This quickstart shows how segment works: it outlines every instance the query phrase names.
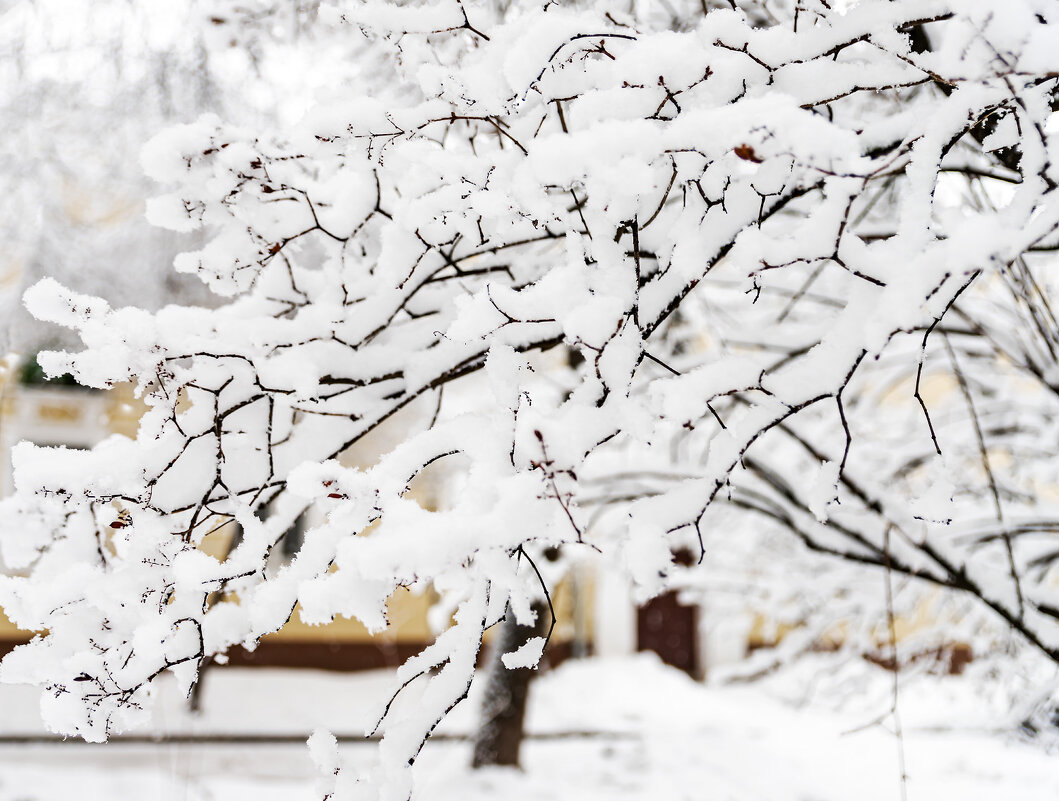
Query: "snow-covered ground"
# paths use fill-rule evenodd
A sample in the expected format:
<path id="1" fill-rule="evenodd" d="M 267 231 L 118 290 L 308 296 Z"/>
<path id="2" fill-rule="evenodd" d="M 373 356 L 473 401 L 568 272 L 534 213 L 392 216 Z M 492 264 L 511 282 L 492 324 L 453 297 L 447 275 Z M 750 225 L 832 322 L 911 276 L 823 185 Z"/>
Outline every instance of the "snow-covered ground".
<path id="1" fill-rule="evenodd" d="M 890 674 L 861 663 L 835 669 L 822 662 L 753 684 L 716 686 L 698 684 L 646 654 L 629 659 L 571 662 L 539 679 L 531 697 L 529 730 L 540 736 L 525 745 L 523 770 L 469 771 L 469 744 L 453 739 L 428 743 L 417 773 L 417 796 L 432 801 L 553 800 L 838 801 L 900 801 L 897 739 L 873 720 L 889 709 Z M 116 743 L 100 746 L 77 743 L 21 744 L 0 743 L 0 801 L 113 801 L 242 799 L 297 801 L 317 799 L 314 770 L 302 744 Z M 908 778 L 906 789 L 910 801 L 1051 800 L 1059 797 L 1059 756 L 1040 741 L 1028 742 L 1011 731 L 1001 698 L 985 696 L 972 678 L 933 678 L 909 681 L 900 695 Z M 304 734 L 321 725 L 342 736 L 362 733 L 377 696 L 389 684 L 386 672 L 346 675 L 306 671 L 222 669 L 208 674 L 203 714 L 189 715 L 168 686 L 159 694 L 153 734 Z M 34 692 L 0 685 L 0 735 L 40 735 Z M 474 723 L 474 695 L 441 729 L 450 736 L 468 732 Z M 374 750 L 371 744 L 345 744 L 342 753 L 355 764 L 369 762 Z M 591 738 L 548 737 L 570 731 L 600 732 Z M 821 687 L 831 688 L 823 696 L 843 703 L 822 704 Z M 845 694 L 831 692 L 844 683 Z"/>

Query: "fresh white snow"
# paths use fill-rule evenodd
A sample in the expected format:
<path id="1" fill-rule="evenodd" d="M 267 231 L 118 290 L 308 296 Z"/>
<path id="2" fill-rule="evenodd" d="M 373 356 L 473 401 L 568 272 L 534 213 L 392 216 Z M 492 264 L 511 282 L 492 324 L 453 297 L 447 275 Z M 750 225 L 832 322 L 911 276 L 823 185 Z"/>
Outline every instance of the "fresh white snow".
<path id="1" fill-rule="evenodd" d="M 748 685 L 702 685 L 644 653 L 633 658 L 572 661 L 540 677 L 531 690 L 528 730 L 537 735 L 598 731 L 597 736 L 530 739 L 523 747 L 524 770 L 469 770 L 470 743 L 448 739 L 429 743 L 415 771 L 417 797 L 444 801 L 547 799 L 562 801 L 686 799 L 724 801 L 899 801 L 896 738 L 872 720 L 887 709 L 890 674 L 865 663 L 847 663 L 837 675 L 833 656 Z M 67 744 L 0 745 L 0 801 L 139 801 L 146 799 L 193 801 L 236 798 L 318 801 L 318 774 L 304 744 Z M 911 678 L 901 703 L 910 801 L 1046 801 L 1059 797 L 1059 762 L 1044 742 L 1023 739 L 999 717 L 998 703 L 981 695 L 981 681 L 973 676 Z M 369 721 L 366 711 L 393 676 L 386 671 L 357 674 L 226 668 L 209 672 L 200 716 L 186 712 L 171 683 L 163 684 L 157 697 L 152 734 L 307 734 L 321 726 L 341 736 L 359 733 Z M 33 689 L 0 687 L 0 734 L 41 734 Z M 472 731 L 476 709 L 474 692 L 438 730 L 449 737 Z M 374 748 L 342 742 L 339 752 L 356 767 L 366 767 L 374 757 Z M 855 681 L 861 692 L 843 700 L 834 687 Z M 824 710 L 820 693 L 830 693 L 833 709 Z M 813 704 L 793 705 L 791 698 L 811 699 Z"/>

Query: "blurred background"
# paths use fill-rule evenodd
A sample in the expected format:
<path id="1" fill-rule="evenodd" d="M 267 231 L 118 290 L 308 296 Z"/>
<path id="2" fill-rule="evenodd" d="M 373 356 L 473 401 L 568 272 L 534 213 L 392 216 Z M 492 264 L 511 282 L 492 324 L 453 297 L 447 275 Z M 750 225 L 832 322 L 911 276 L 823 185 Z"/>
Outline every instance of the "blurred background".
<path id="1" fill-rule="evenodd" d="M 529 774 L 494 785 L 458 772 L 442 746 L 427 760 L 438 798 L 470 793 L 538 796 L 555 788 L 540 779 L 558 764 L 567 788 L 556 797 L 656 798 L 678 762 L 685 783 L 671 797 L 716 781 L 720 798 L 893 798 L 897 793 L 890 710 L 893 669 L 909 669 L 910 736 L 921 748 L 922 798 L 1055 798 L 1059 777 L 1040 731 L 1053 725 L 1054 669 L 1027 655 L 1011 634 L 969 600 L 941 590 L 911 587 L 900 597 L 896 634 L 904 644 L 905 664 L 894 661 L 887 618 L 880 606 L 883 578 L 846 563 L 821 563 L 778 527 L 763 525 L 731 538 L 731 511 L 718 513 L 707 539 L 710 561 L 693 572 L 698 552 L 674 550 L 673 590 L 646 602 L 618 574 L 575 566 L 555 589 L 561 622 L 550 661 L 589 656 L 610 661 L 610 674 L 560 666 L 531 706 L 529 730 L 539 736 L 588 729 L 608 736 L 577 747 L 594 768 L 580 774 L 555 757 L 556 744 L 544 738 L 530 749 Z M 197 279 L 172 270 L 174 256 L 203 245 L 202 232 L 177 234 L 147 224 L 144 202 L 162 190 L 145 177 L 138 155 L 145 142 L 167 126 L 212 114 L 251 130 L 282 130 L 335 87 L 367 79 L 355 36 L 320 25 L 318 0 L 216 0 L 184 3 L 141 0 L 0 0 L 0 356 L 0 493 L 11 492 L 9 449 L 18 440 L 86 449 L 111 433 L 134 435 L 142 408 L 128 386 L 103 394 L 43 379 L 34 357 L 41 349 L 76 347 L 63 330 L 32 320 L 21 304 L 23 290 L 45 276 L 116 305 L 210 304 L 216 301 Z M 147 760 L 130 743 L 104 757 L 95 747 L 60 752 L 35 718 L 36 688 L 0 687 L 0 801 L 80 797 L 120 798 L 312 797 L 310 765 L 291 750 L 314 725 L 326 725 L 353 738 L 367 722 L 351 710 L 377 696 L 388 674 L 366 673 L 353 680 L 321 669 L 381 671 L 428 644 L 430 594 L 406 594 L 391 603 L 392 630 L 375 639 L 352 620 L 310 629 L 297 619 L 253 653 L 233 653 L 232 664 L 258 667 L 208 673 L 199 714 L 163 686 L 154 738 L 214 739 L 215 755 L 173 741 Z M 15 630 L 0 612 L 0 654 L 32 635 Z M 443 728 L 457 740 L 471 730 L 474 706 L 466 708 Z M 615 759 L 642 763 L 615 785 L 605 765 Z M 754 774 L 764 763 L 776 771 L 771 780 L 725 782 L 726 773 Z M 232 546 L 232 527 L 203 545 L 221 557 Z M 655 492 L 650 477 L 633 480 L 614 494 Z M 821 718 L 788 710 L 818 701 L 825 705 Z M 645 732 L 664 732 L 645 751 L 634 746 Z M 298 531 L 292 531 L 281 560 L 296 553 Z M 955 729 L 955 741 L 929 733 Z M 425 487 L 424 505 L 438 501 Z M 650 684 L 658 693 L 631 692 Z M 276 740 L 253 742 L 262 731 Z"/>

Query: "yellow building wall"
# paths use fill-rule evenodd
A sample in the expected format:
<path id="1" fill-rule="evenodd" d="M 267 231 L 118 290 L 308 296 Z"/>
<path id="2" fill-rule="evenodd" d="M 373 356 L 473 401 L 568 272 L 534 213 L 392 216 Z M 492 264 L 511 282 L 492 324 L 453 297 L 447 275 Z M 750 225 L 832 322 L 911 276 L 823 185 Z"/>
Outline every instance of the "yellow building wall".
<path id="1" fill-rule="evenodd" d="M 401 587 L 391 598 L 388 606 L 389 628 L 373 637 L 363 625 L 355 620 L 340 618 L 325 626 L 310 626 L 302 621 L 297 609 L 283 629 L 264 638 L 261 642 L 280 642 L 373 643 L 383 645 L 390 643 L 425 643 L 434 639 L 427 622 L 427 613 L 435 598 L 431 591 L 415 593 Z M 34 425 L 54 430 L 54 442 L 62 441 L 65 431 L 85 422 L 86 410 L 85 395 L 80 391 L 41 393 L 30 403 L 14 381 L 15 367 L 10 362 L 0 365 L 0 427 L 30 415 Z M 132 384 L 125 384 L 105 393 L 102 408 L 102 428 L 108 433 L 135 437 L 145 406 L 134 396 Z M 222 560 L 227 552 L 230 532 L 219 532 L 206 536 L 200 548 Z M 31 633 L 18 629 L 0 609 L 0 641 L 27 640 Z"/>

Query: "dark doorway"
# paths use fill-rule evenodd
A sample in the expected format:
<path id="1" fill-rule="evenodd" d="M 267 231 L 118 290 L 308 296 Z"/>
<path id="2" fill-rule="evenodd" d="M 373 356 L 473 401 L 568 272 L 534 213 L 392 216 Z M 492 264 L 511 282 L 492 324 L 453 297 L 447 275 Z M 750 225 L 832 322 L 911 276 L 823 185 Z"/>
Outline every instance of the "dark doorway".
<path id="1" fill-rule="evenodd" d="M 695 678 L 699 676 L 697 637 L 697 607 L 680 603 L 677 592 L 671 591 L 657 597 L 640 607 L 637 614 L 637 651 L 654 651 L 665 663 L 685 671 Z"/>

